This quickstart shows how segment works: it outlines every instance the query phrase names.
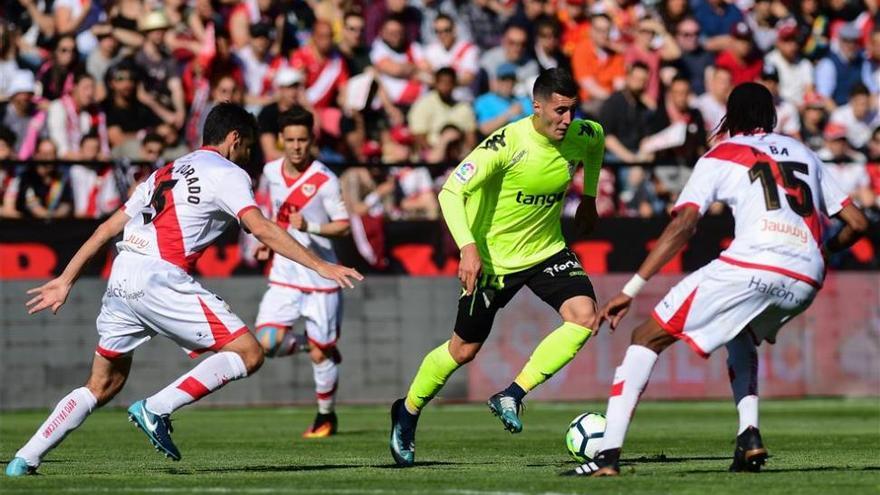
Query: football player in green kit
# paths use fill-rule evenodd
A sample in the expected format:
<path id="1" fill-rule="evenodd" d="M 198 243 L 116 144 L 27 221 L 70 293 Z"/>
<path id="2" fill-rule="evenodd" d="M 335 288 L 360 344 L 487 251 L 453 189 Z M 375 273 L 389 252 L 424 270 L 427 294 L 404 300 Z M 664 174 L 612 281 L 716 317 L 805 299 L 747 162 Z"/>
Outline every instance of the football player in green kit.
<path id="1" fill-rule="evenodd" d="M 415 433 L 419 412 L 439 391 L 454 371 L 474 358 L 490 332 L 495 314 L 525 285 L 559 313 L 564 323 L 543 339 L 511 386 L 489 398 L 488 405 L 509 432 L 518 433 L 523 429 L 519 416 L 524 396 L 571 361 L 596 328 L 598 313 L 593 287 L 574 253 L 567 248 L 561 229 L 563 199 L 578 166 L 584 166 L 584 195 L 575 217 L 581 233 L 591 232 L 597 218 L 595 198 L 604 151 L 604 132 L 597 122 L 572 118 L 577 104 L 578 86 L 568 71 L 550 68 L 539 75 L 533 88 L 533 115 L 504 126 L 487 138 L 457 166 L 438 195 L 444 218 L 462 254 L 458 274 L 462 285 L 453 337 L 426 355 L 405 397 L 392 404 L 391 452 L 399 467 L 414 464 Z"/>

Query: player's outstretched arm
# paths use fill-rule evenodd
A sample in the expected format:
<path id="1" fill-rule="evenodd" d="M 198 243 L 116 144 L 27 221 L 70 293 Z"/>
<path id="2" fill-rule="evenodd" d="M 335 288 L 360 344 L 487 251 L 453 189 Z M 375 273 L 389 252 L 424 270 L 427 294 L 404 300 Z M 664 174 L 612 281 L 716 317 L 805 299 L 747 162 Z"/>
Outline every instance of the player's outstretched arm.
<path id="1" fill-rule="evenodd" d="M 34 294 L 33 298 L 26 302 L 29 314 L 33 314 L 48 308 L 54 313 L 64 304 L 71 288 L 80 275 L 84 267 L 88 262 L 107 242 L 117 236 L 123 230 L 130 217 L 121 209 L 115 212 L 109 219 L 102 223 L 80 248 L 67 265 L 61 275 L 42 286 L 28 290 L 27 294 Z"/>
<path id="2" fill-rule="evenodd" d="M 600 325 L 605 320 L 609 321 L 612 331 L 616 329 L 622 318 L 626 315 L 634 297 L 644 284 L 681 250 L 696 231 L 696 226 L 700 218 L 700 212 L 695 208 L 688 207 L 679 211 L 676 216 L 664 230 L 654 248 L 649 254 L 631 281 L 626 284 L 620 293 L 605 304 L 600 313 Z"/>
<path id="3" fill-rule="evenodd" d="M 843 221 L 845 225 L 839 232 L 825 243 L 824 250 L 831 252 L 837 252 L 846 249 L 852 245 L 867 232 L 869 226 L 869 222 L 861 210 L 851 203 L 843 207 L 839 213 L 835 216 Z"/>
<path id="4" fill-rule="evenodd" d="M 261 242 L 270 249 L 291 260 L 301 264 L 315 271 L 323 277 L 335 281 L 342 287 L 354 288 L 354 286 L 350 279 L 363 280 L 363 276 L 354 269 L 330 263 L 325 262 L 312 251 L 304 247 L 279 226 L 265 217 L 259 209 L 253 208 L 244 213 L 241 217 L 241 224 Z"/>

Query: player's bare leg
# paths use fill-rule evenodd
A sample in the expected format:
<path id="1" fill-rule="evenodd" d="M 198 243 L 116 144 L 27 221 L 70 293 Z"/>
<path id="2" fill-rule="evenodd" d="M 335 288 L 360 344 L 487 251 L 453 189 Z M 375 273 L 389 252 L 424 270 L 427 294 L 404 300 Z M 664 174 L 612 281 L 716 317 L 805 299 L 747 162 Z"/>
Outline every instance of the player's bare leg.
<path id="1" fill-rule="evenodd" d="M 437 347 L 426 355 L 410 387 L 407 396 L 394 402 L 391 407 L 391 417 L 392 423 L 390 441 L 390 450 L 397 465 L 403 467 L 412 466 L 414 462 L 415 434 L 420 411 L 439 391 L 454 371 L 472 360 L 480 350 L 483 342 L 466 342 L 457 333 L 453 332 L 451 339 Z"/>
<path id="2" fill-rule="evenodd" d="M 523 429 L 519 415 L 523 407 L 522 403 L 526 394 L 550 378 L 572 360 L 588 340 L 597 324 L 598 310 L 595 300 L 586 296 L 576 296 L 564 301 L 559 311 L 563 324 L 544 338 L 534 350 L 529 360 L 514 381 L 504 390 L 489 398 L 488 405 L 493 414 L 499 418 L 506 429 L 512 433 L 518 433 Z"/>
<path id="3" fill-rule="evenodd" d="M 15 454 L 15 458 L 7 465 L 6 474 L 11 477 L 34 473 L 46 454 L 60 443 L 68 434 L 81 425 L 94 409 L 107 403 L 123 388 L 131 368 L 132 359 L 130 355 L 112 359 L 95 354 L 90 375 L 85 386 L 74 390 L 60 400 L 50 415 L 26 444 Z"/>
<path id="4" fill-rule="evenodd" d="M 726 344 L 728 355 L 728 367 L 732 390 L 739 417 L 739 427 L 737 432 L 736 445 L 730 471 L 735 472 L 745 471 L 758 472 L 767 460 L 768 453 L 763 444 L 758 427 L 758 356 L 756 347 L 748 327 L 740 335 Z"/>
<path id="5" fill-rule="evenodd" d="M 588 462 L 568 473 L 573 475 L 614 476 L 619 474 L 619 459 L 625 435 L 640 397 L 647 384 L 659 354 L 677 340 L 660 327 L 654 319 L 649 319 L 634 330 L 631 342 L 622 363 L 616 370 L 606 412 L 607 424 L 599 452 L 593 462 Z"/>
<path id="6" fill-rule="evenodd" d="M 174 460 L 180 460 L 181 454 L 170 438 L 171 430 L 170 414 L 187 404 L 194 402 L 224 386 L 228 382 L 242 378 L 257 371 L 264 361 L 263 350 L 252 334 L 246 332 L 222 348 L 215 354 L 203 360 L 194 368 L 151 397 L 134 403 L 129 409 L 129 417 L 148 437 L 151 443 L 162 453 Z"/>
<path id="7" fill-rule="evenodd" d="M 309 355 L 312 361 L 318 406 L 318 413 L 313 423 L 303 434 L 303 438 L 324 438 L 335 434 L 338 427 L 338 421 L 335 412 L 335 400 L 338 383 L 338 366 L 341 361 L 341 356 L 335 345 L 322 348 L 315 345 L 310 348 Z"/>

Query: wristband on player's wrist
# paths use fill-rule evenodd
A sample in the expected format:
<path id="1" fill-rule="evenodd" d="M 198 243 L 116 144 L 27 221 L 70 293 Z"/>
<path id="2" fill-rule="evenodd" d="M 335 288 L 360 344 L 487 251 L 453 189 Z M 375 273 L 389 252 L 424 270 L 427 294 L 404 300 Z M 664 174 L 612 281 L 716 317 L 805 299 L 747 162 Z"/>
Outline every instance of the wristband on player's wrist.
<path id="1" fill-rule="evenodd" d="M 306 226 L 306 232 L 314 234 L 320 234 L 322 225 L 318 223 L 307 223 Z"/>
<path id="2" fill-rule="evenodd" d="M 628 281 L 622 289 L 621 292 L 631 298 L 635 298 L 635 297 L 640 291 L 646 283 L 648 281 L 644 279 L 637 273 Z"/>

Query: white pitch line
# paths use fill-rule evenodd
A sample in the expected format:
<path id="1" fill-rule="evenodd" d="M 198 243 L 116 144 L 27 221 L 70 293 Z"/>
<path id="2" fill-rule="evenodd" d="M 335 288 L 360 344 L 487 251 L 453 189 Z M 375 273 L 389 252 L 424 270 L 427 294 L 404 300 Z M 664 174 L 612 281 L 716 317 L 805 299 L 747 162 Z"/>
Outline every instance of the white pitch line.
<path id="1" fill-rule="evenodd" d="M 178 493 L 201 494 L 223 494 L 228 493 L 262 495 L 267 494 L 317 494 L 321 495 L 334 494 L 372 494 L 377 495 L 395 493 L 411 493 L 413 489 L 399 490 L 373 489 L 334 489 L 330 488 L 316 489 L 308 489 L 250 488 L 204 487 L 146 487 L 142 488 L 126 487 L 103 488 L 95 487 L 68 487 L 49 491 L 64 493 Z M 440 490 L 423 490 L 428 493 L 439 493 L 453 495 L 570 495 L 562 492 L 537 492 L 499 491 L 463 489 L 444 489 Z M 33 489 L 26 489 L 22 487 L 11 487 L 7 485 L 2 492 L 7 493 L 33 493 Z"/>

